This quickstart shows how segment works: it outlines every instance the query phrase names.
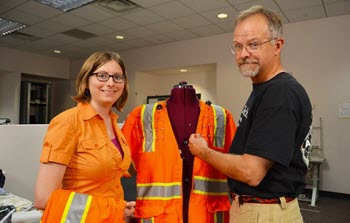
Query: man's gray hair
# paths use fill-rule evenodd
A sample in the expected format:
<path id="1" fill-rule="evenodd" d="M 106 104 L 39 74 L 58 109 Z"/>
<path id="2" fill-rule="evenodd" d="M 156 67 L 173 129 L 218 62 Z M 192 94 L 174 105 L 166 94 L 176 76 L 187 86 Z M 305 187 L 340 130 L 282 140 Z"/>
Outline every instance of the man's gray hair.
<path id="1" fill-rule="evenodd" d="M 246 10 L 241 12 L 238 16 L 235 21 L 235 26 L 247 18 L 253 15 L 260 14 L 264 16 L 267 19 L 268 23 L 270 38 L 272 39 L 277 38 L 281 38 L 283 34 L 283 28 L 282 23 L 278 15 L 274 12 L 261 6 L 257 5 L 258 6 L 253 6 L 250 8 Z"/>

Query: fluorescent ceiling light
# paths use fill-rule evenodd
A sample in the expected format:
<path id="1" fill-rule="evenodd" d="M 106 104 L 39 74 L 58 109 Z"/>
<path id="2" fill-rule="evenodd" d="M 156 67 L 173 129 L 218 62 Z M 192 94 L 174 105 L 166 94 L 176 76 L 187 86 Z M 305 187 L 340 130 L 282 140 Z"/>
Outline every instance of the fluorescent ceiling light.
<path id="1" fill-rule="evenodd" d="M 187 69 L 180 69 L 180 72 L 187 72 Z"/>
<path id="2" fill-rule="evenodd" d="M 4 36 L 11 33 L 21 29 L 25 27 L 27 25 L 16 22 L 8 20 L 2 19 L 0 17 L 0 31 L 2 35 L 3 36 Z"/>
<path id="3" fill-rule="evenodd" d="M 120 35 L 116 35 L 116 39 L 120 40 L 124 39 L 124 36 Z"/>
<path id="4" fill-rule="evenodd" d="M 50 6 L 63 11 L 66 12 L 77 8 L 82 7 L 82 6 L 95 1 L 96 0 L 36 0 L 36 1 Z"/>

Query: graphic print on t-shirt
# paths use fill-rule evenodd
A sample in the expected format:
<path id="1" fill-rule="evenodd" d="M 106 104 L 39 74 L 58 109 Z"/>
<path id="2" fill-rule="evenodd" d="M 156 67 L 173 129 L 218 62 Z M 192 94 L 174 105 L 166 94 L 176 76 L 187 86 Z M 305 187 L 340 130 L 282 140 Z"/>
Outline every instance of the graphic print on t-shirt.
<path id="1" fill-rule="evenodd" d="M 304 141 L 301 146 L 302 157 L 304 162 L 308 168 L 310 158 L 311 150 L 311 140 L 312 136 L 311 131 L 312 131 L 312 127 L 311 125 L 308 134 L 306 136 Z"/>
<path id="2" fill-rule="evenodd" d="M 247 105 L 245 105 L 241 113 L 241 114 L 240 118 L 238 122 L 238 126 L 236 127 L 240 126 L 240 125 L 243 120 L 242 121 L 243 116 L 242 118 L 243 115 L 247 120 L 248 114 L 249 109 Z"/>

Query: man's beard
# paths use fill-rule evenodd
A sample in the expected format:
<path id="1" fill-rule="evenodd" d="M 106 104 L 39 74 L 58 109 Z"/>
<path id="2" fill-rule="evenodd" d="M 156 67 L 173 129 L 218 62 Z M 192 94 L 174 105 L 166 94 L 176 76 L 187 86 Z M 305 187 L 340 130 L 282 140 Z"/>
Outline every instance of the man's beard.
<path id="1" fill-rule="evenodd" d="M 260 66 L 258 62 L 259 61 L 255 59 L 251 59 L 247 58 L 248 59 L 243 59 L 239 60 L 239 69 L 241 73 L 244 77 L 253 77 L 257 76 L 257 75 L 260 71 Z"/>

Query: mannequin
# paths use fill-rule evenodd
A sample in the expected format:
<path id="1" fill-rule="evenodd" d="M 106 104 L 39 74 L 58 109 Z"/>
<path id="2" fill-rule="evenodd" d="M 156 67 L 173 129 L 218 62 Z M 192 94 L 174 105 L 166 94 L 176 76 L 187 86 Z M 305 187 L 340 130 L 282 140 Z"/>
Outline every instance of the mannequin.
<path id="1" fill-rule="evenodd" d="M 227 192 L 227 177 L 202 160 L 195 158 L 189 151 L 188 142 L 189 136 L 193 133 L 201 134 L 207 141 L 210 148 L 222 152 L 228 152 L 231 143 L 236 129 L 231 113 L 222 107 L 197 99 L 195 88 L 183 81 L 173 87 L 169 98 L 165 100 L 138 106 L 131 111 L 124 124 L 122 130 L 130 148 L 131 154 L 136 172 L 136 200 L 135 217 L 141 222 L 147 222 L 162 223 L 166 222 L 177 223 L 229 223 L 229 216 L 230 204 Z"/>
<path id="2" fill-rule="evenodd" d="M 180 85 L 175 85 L 172 90 L 170 98 L 167 102 L 167 109 L 170 120 L 174 133 L 176 139 L 179 147 L 181 156 L 183 160 L 183 175 L 182 179 L 183 185 L 183 222 L 186 223 L 188 222 L 188 207 L 192 184 L 192 177 L 193 165 L 194 157 L 189 150 L 188 145 L 188 139 L 191 134 L 196 132 L 197 123 L 200 111 L 199 102 L 197 97 L 196 92 L 192 85 L 188 85 L 184 80 L 178 84 Z"/>

